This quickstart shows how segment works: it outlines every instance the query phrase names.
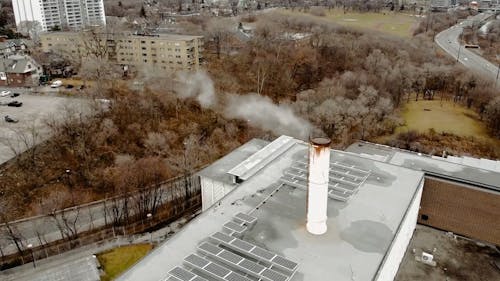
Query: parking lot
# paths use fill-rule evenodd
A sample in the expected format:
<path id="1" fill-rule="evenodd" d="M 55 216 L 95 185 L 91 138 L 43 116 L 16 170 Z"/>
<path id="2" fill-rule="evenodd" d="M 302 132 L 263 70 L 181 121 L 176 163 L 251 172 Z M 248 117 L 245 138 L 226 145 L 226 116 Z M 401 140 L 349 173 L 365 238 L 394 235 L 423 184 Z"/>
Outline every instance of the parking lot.
<path id="1" fill-rule="evenodd" d="M 1 164 L 14 157 L 16 152 L 21 152 L 26 150 L 33 145 L 40 142 L 48 137 L 50 132 L 46 124 L 47 119 L 48 120 L 61 118 L 61 114 L 66 108 L 70 108 L 79 112 L 83 112 L 85 102 L 81 99 L 62 97 L 44 94 L 22 94 L 18 97 L 13 98 L 9 97 L 0 97 L 0 101 L 12 101 L 16 100 L 23 103 L 21 107 L 12 107 L 4 105 L 0 106 L 0 164 Z M 5 122 L 5 116 L 7 115 L 19 121 L 16 123 Z"/>

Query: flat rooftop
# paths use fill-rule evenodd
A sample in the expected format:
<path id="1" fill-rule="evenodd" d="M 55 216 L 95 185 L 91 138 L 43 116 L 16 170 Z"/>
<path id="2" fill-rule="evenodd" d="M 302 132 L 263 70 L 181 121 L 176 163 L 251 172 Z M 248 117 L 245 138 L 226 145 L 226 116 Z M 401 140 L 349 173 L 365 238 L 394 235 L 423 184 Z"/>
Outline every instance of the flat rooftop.
<path id="1" fill-rule="evenodd" d="M 298 269 L 291 280 L 325 280 L 325 275 L 331 280 L 372 280 L 383 263 L 410 204 L 417 193 L 423 179 L 423 172 L 416 171 L 338 151 L 331 151 L 332 157 L 336 163 L 370 171 L 369 176 L 363 181 L 358 190 L 347 202 L 329 199 L 328 206 L 327 234 L 315 236 L 306 231 L 306 190 L 284 184 L 280 179 L 295 162 L 304 160 L 308 151 L 308 144 L 294 139 L 295 144 L 250 178 L 237 186 L 220 201 L 201 214 L 124 274 L 117 280 L 166 280 L 169 276 L 169 271 L 184 264 L 184 258 L 197 252 L 198 246 L 216 232 L 221 232 L 224 224 L 232 220 L 237 213 L 244 213 L 257 218 L 257 222 L 242 235 L 241 239 L 298 263 Z M 233 168 L 241 158 L 263 146 L 264 142 L 260 140 L 253 140 L 216 162 L 215 168 L 210 166 L 200 174 L 204 177 L 210 177 L 213 171 L 214 179 L 223 179 L 221 171 Z"/>
<path id="2" fill-rule="evenodd" d="M 147 38 L 156 38 L 175 41 L 187 41 L 195 39 L 203 38 L 203 36 L 189 35 L 176 34 L 164 33 L 159 33 L 147 35 L 141 34 L 136 34 L 124 32 L 120 33 L 109 34 L 117 37 L 118 38 L 122 36 L 128 37 Z M 84 36 L 85 34 L 84 32 L 64 31 L 58 31 L 56 32 L 49 32 L 41 33 L 42 37 L 52 36 L 73 37 L 80 36 Z M 106 34 L 103 32 L 97 32 L 100 34 Z"/>
<path id="3" fill-rule="evenodd" d="M 444 158 L 422 154 L 382 145 L 366 142 L 356 142 L 347 148 L 345 152 L 350 152 L 355 153 L 363 157 L 415 170 L 423 171 L 424 173 L 449 179 L 496 191 L 500 191 L 500 173 L 482 168 L 448 161 Z"/>

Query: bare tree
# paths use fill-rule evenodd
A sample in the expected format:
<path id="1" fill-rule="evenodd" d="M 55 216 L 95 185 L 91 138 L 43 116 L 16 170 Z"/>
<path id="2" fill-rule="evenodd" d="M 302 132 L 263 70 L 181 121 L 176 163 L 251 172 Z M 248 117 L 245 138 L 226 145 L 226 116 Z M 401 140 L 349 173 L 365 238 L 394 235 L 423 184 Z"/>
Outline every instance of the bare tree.
<path id="1" fill-rule="evenodd" d="M 38 21 L 21 21 L 18 25 L 18 31 L 22 34 L 26 36 L 29 36 L 35 43 L 39 43 L 40 40 L 39 35 L 42 30 L 41 23 Z"/>
<path id="2" fill-rule="evenodd" d="M 227 43 L 226 41 L 230 38 L 230 23 L 219 20 L 212 20 L 207 27 L 207 34 L 206 36 L 209 41 L 207 45 L 210 46 L 212 45 L 217 56 L 217 58 L 220 58 L 222 52 Z"/>

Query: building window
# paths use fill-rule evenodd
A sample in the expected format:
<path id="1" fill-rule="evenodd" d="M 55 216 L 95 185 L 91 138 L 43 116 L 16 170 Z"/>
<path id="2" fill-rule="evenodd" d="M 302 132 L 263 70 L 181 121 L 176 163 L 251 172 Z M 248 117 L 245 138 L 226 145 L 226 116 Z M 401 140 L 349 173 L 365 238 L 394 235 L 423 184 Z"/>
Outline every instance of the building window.
<path id="1" fill-rule="evenodd" d="M 428 220 L 428 215 L 422 214 L 421 216 L 421 220 L 426 221 Z"/>

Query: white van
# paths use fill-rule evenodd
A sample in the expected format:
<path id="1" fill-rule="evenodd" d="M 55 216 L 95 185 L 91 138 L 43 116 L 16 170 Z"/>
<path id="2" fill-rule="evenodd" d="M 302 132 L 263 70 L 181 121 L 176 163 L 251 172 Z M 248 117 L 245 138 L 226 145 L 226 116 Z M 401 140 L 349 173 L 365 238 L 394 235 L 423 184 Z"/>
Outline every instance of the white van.
<path id="1" fill-rule="evenodd" d="M 62 86 L 62 81 L 58 80 L 54 81 L 53 81 L 50 87 L 53 88 L 57 88 L 61 86 Z"/>

